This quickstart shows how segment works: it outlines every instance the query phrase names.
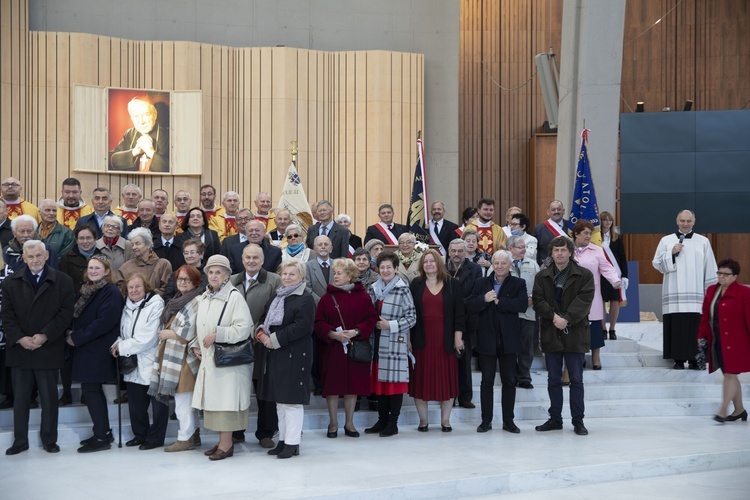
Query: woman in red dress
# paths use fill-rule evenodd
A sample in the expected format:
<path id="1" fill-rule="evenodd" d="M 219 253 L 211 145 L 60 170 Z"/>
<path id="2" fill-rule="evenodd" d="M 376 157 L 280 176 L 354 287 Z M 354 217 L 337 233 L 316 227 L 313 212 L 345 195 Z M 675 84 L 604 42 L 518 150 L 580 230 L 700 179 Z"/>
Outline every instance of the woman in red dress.
<path id="1" fill-rule="evenodd" d="M 315 318 L 315 333 L 320 341 L 319 353 L 322 394 L 326 399 L 330 418 L 327 437 L 332 438 L 337 437 L 338 427 L 337 413 L 339 396 L 344 395 L 345 423 L 344 430 L 347 437 L 359 437 L 359 432 L 354 428 L 353 415 L 357 397 L 370 395 L 370 363 L 354 361 L 347 356 L 347 350 L 351 342 L 368 342 L 373 331 L 377 320 L 377 314 L 368 294 L 361 282 L 356 281 L 360 273 L 351 259 L 340 258 L 332 261 L 333 284 L 328 285 L 327 292 L 319 301 Z"/>
<path id="2" fill-rule="evenodd" d="M 456 279 L 450 278 L 440 255 L 434 250 L 426 250 L 419 262 L 419 277 L 413 281 L 410 286 L 417 313 L 417 321 L 411 332 L 411 343 L 416 362 L 413 367 L 409 385 L 409 393 L 414 399 L 420 421 L 417 431 L 428 432 L 428 418 L 427 401 L 441 401 L 441 428 L 443 432 L 451 432 L 450 417 L 453 400 L 458 394 L 458 368 L 457 355 L 461 355 L 464 349 L 463 334 L 465 327 L 465 315 L 461 285 Z"/>
<path id="3" fill-rule="evenodd" d="M 699 330 L 698 339 L 707 339 L 707 355 L 710 373 L 720 368 L 724 374 L 723 387 L 723 399 L 719 412 L 713 417 L 717 422 L 734 421 L 738 420 L 747 421 L 748 414 L 743 405 L 742 398 L 742 390 L 738 374 L 750 371 L 750 289 L 736 281 L 740 271 L 739 263 L 731 259 L 725 259 L 718 263 L 718 283 L 709 287 L 705 295 Z M 729 403 L 733 404 L 733 412 L 728 414 Z"/>

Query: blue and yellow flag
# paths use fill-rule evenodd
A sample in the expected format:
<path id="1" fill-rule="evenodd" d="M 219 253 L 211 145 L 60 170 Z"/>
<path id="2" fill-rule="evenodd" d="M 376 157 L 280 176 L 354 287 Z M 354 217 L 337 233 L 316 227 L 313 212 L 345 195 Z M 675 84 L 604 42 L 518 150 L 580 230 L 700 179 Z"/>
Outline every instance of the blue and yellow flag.
<path id="1" fill-rule="evenodd" d="M 425 172 L 424 153 L 422 139 L 417 140 L 418 155 L 413 184 L 410 204 L 406 224 L 409 228 L 409 231 L 415 235 L 418 242 L 430 243 L 429 226 L 429 213 L 427 209 L 427 184 Z"/>
<path id="2" fill-rule="evenodd" d="M 599 212 L 593 179 L 590 167 L 587 151 L 588 134 L 589 130 L 584 128 L 581 134 L 581 147 L 578 159 L 572 207 L 569 217 L 570 225 L 569 231 L 572 237 L 572 228 L 578 220 L 586 220 L 592 223 L 595 230 L 591 242 L 601 246 L 602 242 L 600 226 Z"/>

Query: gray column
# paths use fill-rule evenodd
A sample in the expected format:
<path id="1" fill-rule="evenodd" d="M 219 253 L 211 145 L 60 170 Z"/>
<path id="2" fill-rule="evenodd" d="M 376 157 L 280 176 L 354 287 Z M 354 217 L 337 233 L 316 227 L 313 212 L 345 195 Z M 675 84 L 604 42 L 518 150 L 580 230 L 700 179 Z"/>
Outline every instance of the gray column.
<path id="1" fill-rule="evenodd" d="M 567 214 L 571 208 L 574 185 L 574 177 L 580 145 L 580 133 L 584 125 L 591 130 L 589 134 L 588 153 L 600 211 L 607 210 L 613 212 L 615 207 L 617 154 L 624 20 L 626 0 L 564 0 L 559 99 L 560 97 L 555 187 L 555 196 L 564 203 Z"/>

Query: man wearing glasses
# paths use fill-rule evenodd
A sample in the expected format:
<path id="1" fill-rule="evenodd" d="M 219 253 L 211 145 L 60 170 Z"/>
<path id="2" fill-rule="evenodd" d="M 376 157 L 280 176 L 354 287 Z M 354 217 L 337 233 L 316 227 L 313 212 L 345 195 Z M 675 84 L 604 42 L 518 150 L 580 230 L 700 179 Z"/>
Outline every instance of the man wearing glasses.
<path id="1" fill-rule="evenodd" d="M 22 185 L 15 177 L 8 177 L 2 181 L 1 188 L 2 198 L 7 208 L 7 218 L 11 220 L 20 215 L 26 214 L 33 216 L 38 222 L 42 222 L 37 207 L 21 198 Z"/>

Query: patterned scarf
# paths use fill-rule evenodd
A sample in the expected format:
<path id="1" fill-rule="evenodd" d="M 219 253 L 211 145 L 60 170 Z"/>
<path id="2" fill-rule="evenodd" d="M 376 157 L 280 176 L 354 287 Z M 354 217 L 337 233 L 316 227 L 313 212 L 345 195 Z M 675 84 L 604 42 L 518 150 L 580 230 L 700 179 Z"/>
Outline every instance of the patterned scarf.
<path id="1" fill-rule="evenodd" d="M 95 293 L 106 285 L 108 281 L 104 279 L 100 279 L 99 281 L 95 282 L 88 281 L 81 286 L 80 295 L 74 306 L 73 318 L 78 318 L 85 307 L 88 301 L 92 298 Z"/>
<path id="2" fill-rule="evenodd" d="M 378 301 L 382 301 L 392 290 L 400 280 L 399 276 L 394 276 L 392 280 L 386 285 L 381 277 L 372 285 L 372 289 L 375 296 Z"/>
<path id="3" fill-rule="evenodd" d="M 397 251 L 396 254 L 403 266 L 408 269 L 411 265 L 411 264 L 417 260 L 421 257 L 422 252 L 418 251 L 416 248 L 408 258 L 404 256 L 400 250 Z"/>
<path id="4" fill-rule="evenodd" d="M 265 332 L 270 335 L 269 327 L 283 324 L 284 308 L 285 299 L 294 292 L 301 288 L 304 288 L 305 282 L 303 281 L 302 283 L 290 286 L 283 286 L 277 289 L 274 297 L 269 307 L 264 327 Z"/>
<path id="5" fill-rule="evenodd" d="M 157 353 L 161 351 L 163 344 L 163 355 L 160 360 L 158 355 L 153 364 L 148 393 L 160 402 L 168 404 L 170 396 L 174 396 L 179 383 L 183 364 L 186 359 L 189 342 L 193 340 L 196 331 L 194 325 L 189 324 L 195 322 L 198 304 L 199 300 L 190 300 L 164 325 L 164 329 L 172 329 L 180 337 L 176 339 L 169 339 L 160 342 Z M 197 374 L 200 363 L 197 357 L 187 355 L 187 364 L 193 375 Z M 171 303 L 184 298 L 194 291 L 199 292 L 199 288 L 195 288 L 186 294 L 168 301 Z M 181 326 L 176 329 L 171 327 L 176 323 Z M 191 299 L 195 299 L 198 293 L 194 293 Z M 188 338 L 189 333 L 193 334 Z"/>
<path id="6" fill-rule="evenodd" d="M 560 270 L 555 266 L 553 273 L 553 280 L 554 278 L 555 287 L 560 289 L 564 288 L 565 284 L 570 273 L 572 267 L 569 262 L 568 265 L 562 270 Z"/>
<path id="7" fill-rule="evenodd" d="M 202 293 L 200 286 L 194 288 L 183 294 L 178 293 L 166 303 L 160 319 L 162 324 L 166 324 L 189 302 L 198 295 Z"/>

